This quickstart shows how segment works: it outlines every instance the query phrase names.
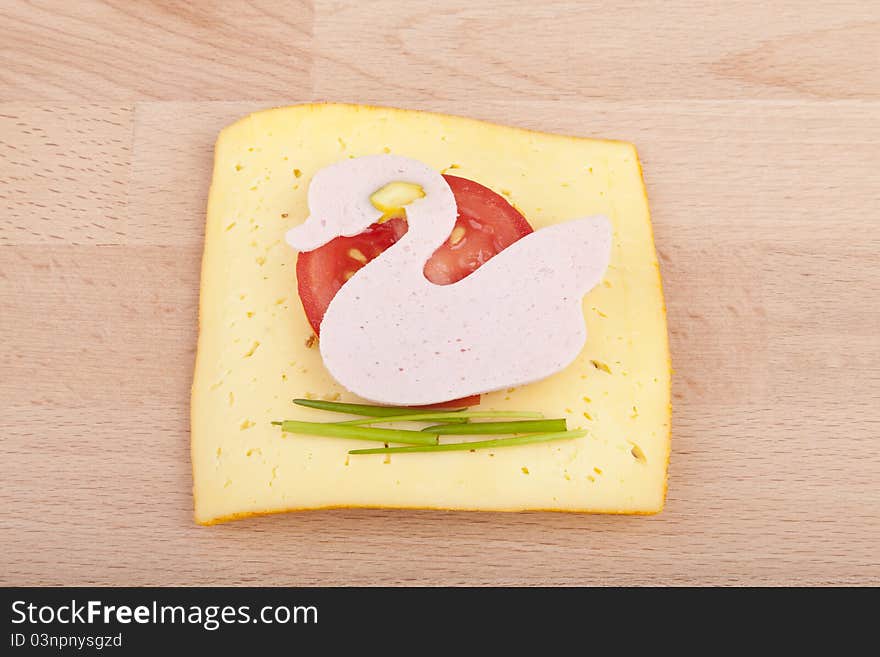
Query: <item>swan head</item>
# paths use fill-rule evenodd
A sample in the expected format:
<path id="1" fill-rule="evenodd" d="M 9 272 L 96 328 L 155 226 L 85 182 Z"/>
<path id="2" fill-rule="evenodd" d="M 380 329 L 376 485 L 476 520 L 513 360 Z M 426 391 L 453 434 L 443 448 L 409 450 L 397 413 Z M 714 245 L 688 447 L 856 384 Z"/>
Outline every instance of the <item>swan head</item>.
<path id="1" fill-rule="evenodd" d="M 308 189 L 308 203 L 310 214 L 304 223 L 287 232 L 286 241 L 294 248 L 300 251 L 312 251 L 339 236 L 353 236 L 359 234 L 382 217 L 383 213 L 371 203 L 371 195 L 391 182 L 407 182 L 416 184 L 422 187 L 427 197 L 413 202 L 418 204 L 436 202 L 437 198 L 454 203 L 449 187 L 438 173 L 423 163 L 413 159 L 392 155 L 371 155 L 341 161 L 321 169 L 314 176 Z"/>

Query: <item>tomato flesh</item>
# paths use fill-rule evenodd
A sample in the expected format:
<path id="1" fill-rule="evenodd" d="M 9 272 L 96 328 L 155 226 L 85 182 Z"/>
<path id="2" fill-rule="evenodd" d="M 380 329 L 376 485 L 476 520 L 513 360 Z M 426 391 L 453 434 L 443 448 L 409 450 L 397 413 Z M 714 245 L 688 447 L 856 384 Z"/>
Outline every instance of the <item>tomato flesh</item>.
<path id="1" fill-rule="evenodd" d="M 474 271 L 495 255 L 514 242 L 533 231 L 523 215 L 502 196 L 480 184 L 465 178 L 444 175 L 455 197 L 458 213 L 456 224 L 450 236 L 435 252 L 427 262 L 424 271 L 427 278 L 432 282 L 440 285 L 455 283 Z"/>
<path id="2" fill-rule="evenodd" d="M 432 283 L 443 285 L 458 282 L 512 243 L 534 231 L 523 215 L 502 196 L 480 184 L 465 178 L 444 175 L 454 195 L 458 212 L 455 226 L 449 237 L 426 262 L 424 274 Z M 337 292 L 354 273 L 395 243 L 406 233 L 407 224 L 404 218 L 394 218 L 382 223 L 373 224 L 360 234 L 350 237 L 341 236 L 312 251 L 299 253 L 296 266 L 299 294 L 308 320 L 317 335 L 326 309 Z M 479 395 L 434 406 L 438 407 L 457 407 L 479 403 Z"/>
<path id="3" fill-rule="evenodd" d="M 340 288 L 353 274 L 396 242 L 407 230 L 406 220 L 399 218 L 395 218 L 380 224 L 373 224 L 360 234 L 350 237 L 341 236 L 310 252 L 299 253 L 296 267 L 299 295 L 308 320 L 315 333 L 319 335 L 320 325 L 327 307 Z"/>
<path id="4" fill-rule="evenodd" d="M 480 394 L 462 398 L 419 407 L 427 410 L 436 409 L 460 409 L 475 406 L 480 403 Z"/>

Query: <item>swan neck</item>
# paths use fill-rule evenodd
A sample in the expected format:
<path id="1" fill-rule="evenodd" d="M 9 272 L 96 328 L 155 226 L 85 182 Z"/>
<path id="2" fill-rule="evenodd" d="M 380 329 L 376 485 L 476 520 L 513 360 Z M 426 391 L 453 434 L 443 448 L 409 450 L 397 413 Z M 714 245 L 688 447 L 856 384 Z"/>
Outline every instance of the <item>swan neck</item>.
<path id="1" fill-rule="evenodd" d="M 407 180 L 421 185 L 425 193 L 424 197 L 412 202 L 406 209 L 408 228 L 405 234 L 379 258 L 385 259 L 386 263 L 401 269 L 422 271 L 427 261 L 449 236 L 454 227 L 457 216 L 457 206 L 451 190 L 443 177 L 434 171 L 427 175 L 406 177 Z"/>

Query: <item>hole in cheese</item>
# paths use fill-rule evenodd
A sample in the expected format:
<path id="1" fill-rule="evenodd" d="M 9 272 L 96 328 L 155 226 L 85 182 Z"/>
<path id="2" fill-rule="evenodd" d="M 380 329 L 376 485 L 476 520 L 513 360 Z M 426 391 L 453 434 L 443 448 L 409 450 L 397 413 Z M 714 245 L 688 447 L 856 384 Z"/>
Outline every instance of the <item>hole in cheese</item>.
<path id="1" fill-rule="evenodd" d="M 640 446 L 634 443 L 631 450 L 631 454 L 635 459 L 641 463 L 647 463 L 647 458 Z"/>
<path id="2" fill-rule="evenodd" d="M 595 360 L 591 360 L 591 362 L 595 368 L 603 371 L 611 375 L 610 367 L 606 363 L 599 361 Z"/>

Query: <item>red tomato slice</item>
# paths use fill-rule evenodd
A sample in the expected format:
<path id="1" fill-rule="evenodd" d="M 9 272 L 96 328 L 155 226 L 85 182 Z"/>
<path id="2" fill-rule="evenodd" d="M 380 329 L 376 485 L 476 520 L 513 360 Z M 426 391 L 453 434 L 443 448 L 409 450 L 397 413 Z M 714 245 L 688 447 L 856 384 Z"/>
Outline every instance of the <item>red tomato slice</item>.
<path id="1" fill-rule="evenodd" d="M 495 255 L 514 242 L 533 231 L 526 218 L 502 196 L 482 185 L 468 179 L 447 175 L 443 176 L 454 194 L 458 210 L 457 221 L 449 239 L 441 245 L 427 262 L 424 270 L 427 278 L 432 282 L 441 285 L 455 283 L 474 271 Z"/>
<path id="2" fill-rule="evenodd" d="M 373 224 L 360 234 L 350 237 L 341 236 L 310 252 L 299 252 L 296 267 L 299 295 L 308 320 L 317 335 L 319 333 L 321 321 L 330 302 L 342 286 L 354 273 L 397 241 L 408 230 L 405 219 L 395 218 L 380 224 Z"/>
<path id="3" fill-rule="evenodd" d="M 428 410 L 435 409 L 459 409 L 476 406 L 480 403 L 480 395 L 478 394 L 467 397 L 418 407 Z"/>
<path id="4" fill-rule="evenodd" d="M 457 221 L 449 239 L 439 247 L 425 265 L 424 273 L 431 282 L 442 285 L 454 283 L 464 278 L 506 247 L 533 231 L 523 215 L 501 196 L 488 188 L 468 179 L 448 175 L 444 176 L 454 195 L 458 210 Z M 338 237 L 318 249 L 298 254 L 297 266 L 298 290 L 308 320 L 317 335 L 326 309 L 337 292 L 354 273 L 397 241 L 407 230 L 407 222 L 399 217 L 380 224 L 374 224 L 358 235 L 351 237 Z M 478 403 L 479 395 L 438 405 L 458 407 Z"/>

